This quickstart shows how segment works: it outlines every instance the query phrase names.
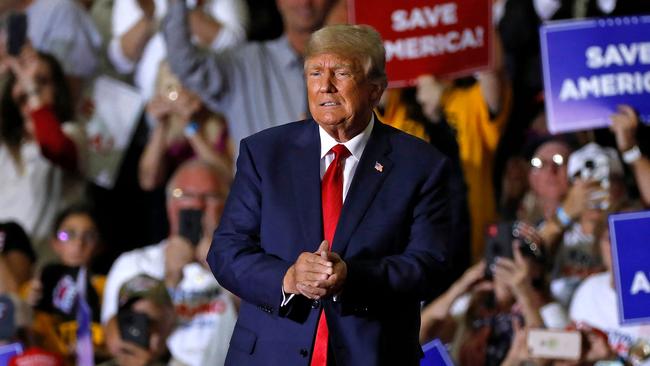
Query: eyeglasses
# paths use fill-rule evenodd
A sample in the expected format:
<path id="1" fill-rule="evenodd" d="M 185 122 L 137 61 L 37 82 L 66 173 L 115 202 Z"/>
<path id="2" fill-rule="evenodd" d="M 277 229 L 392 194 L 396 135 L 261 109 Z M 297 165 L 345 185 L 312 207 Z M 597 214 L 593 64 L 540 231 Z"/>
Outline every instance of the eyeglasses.
<path id="1" fill-rule="evenodd" d="M 67 243 L 78 239 L 86 243 L 95 244 L 99 239 L 97 231 L 87 231 L 79 232 L 72 230 L 61 230 L 56 233 L 57 239 L 63 243 Z"/>
<path id="2" fill-rule="evenodd" d="M 541 158 L 536 156 L 532 158 L 530 162 L 531 166 L 535 169 L 540 170 L 545 167 L 552 167 L 559 168 L 565 164 L 565 159 L 562 155 L 558 154 L 554 154 L 550 160 Z"/>
<path id="3" fill-rule="evenodd" d="M 185 191 L 179 188 L 176 188 L 171 191 L 171 196 L 176 199 L 183 201 L 190 201 L 199 200 L 203 201 L 207 204 L 220 204 L 224 202 L 224 197 L 220 194 L 215 192 L 201 193 L 197 193 Z"/>

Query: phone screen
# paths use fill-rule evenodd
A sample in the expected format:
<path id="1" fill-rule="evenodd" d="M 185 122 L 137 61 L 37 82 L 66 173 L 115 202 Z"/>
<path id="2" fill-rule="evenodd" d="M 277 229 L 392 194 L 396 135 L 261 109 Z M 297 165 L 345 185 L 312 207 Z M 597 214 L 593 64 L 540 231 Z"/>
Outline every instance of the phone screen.
<path id="1" fill-rule="evenodd" d="M 536 358 L 563 360 L 577 360 L 580 358 L 582 349 L 582 339 L 579 331 L 566 331 L 543 329 L 530 329 L 527 338 L 527 343 L 530 356 Z"/>
<path id="2" fill-rule="evenodd" d="M 11 55 L 15 56 L 19 54 L 26 41 L 27 33 L 27 19 L 25 13 L 13 13 L 9 15 L 7 23 L 7 52 Z"/>
<path id="3" fill-rule="evenodd" d="M 189 241 L 194 245 L 197 245 L 202 235 L 202 223 L 203 211 L 195 209 L 183 209 L 179 211 L 179 235 L 185 238 Z"/>
<path id="4" fill-rule="evenodd" d="M 487 230 L 485 250 L 484 256 L 486 264 L 485 276 L 488 280 L 492 278 L 492 267 L 497 257 L 513 258 L 512 244 L 513 238 L 513 229 L 514 221 L 508 221 L 490 225 Z"/>
<path id="5" fill-rule="evenodd" d="M 148 350 L 149 346 L 150 330 L 149 331 L 150 321 L 149 317 L 145 314 L 128 310 L 123 310 L 118 313 L 118 324 L 121 337 L 123 341 L 131 342 Z"/>

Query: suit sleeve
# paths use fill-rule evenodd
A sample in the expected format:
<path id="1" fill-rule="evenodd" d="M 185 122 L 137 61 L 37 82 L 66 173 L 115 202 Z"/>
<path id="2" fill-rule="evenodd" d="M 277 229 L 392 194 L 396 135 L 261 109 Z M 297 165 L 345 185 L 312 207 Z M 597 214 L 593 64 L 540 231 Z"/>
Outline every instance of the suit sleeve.
<path id="1" fill-rule="evenodd" d="M 355 258 L 347 260 L 348 274 L 341 298 L 342 304 L 366 307 L 392 303 L 407 299 L 423 300 L 436 290 L 435 286 L 440 284 L 448 263 L 448 256 L 450 213 L 447 182 L 448 164 L 445 159 L 420 186 L 414 200 L 412 214 L 407 222 L 408 227 L 405 248 L 401 253 L 376 259 Z"/>
<path id="2" fill-rule="evenodd" d="M 215 233 L 208 257 L 208 262 L 213 273 L 220 284 L 247 302 L 257 305 L 262 310 L 268 313 L 278 314 L 282 298 L 282 286 L 284 275 L 292 264 L 266 252 L 262 248 L 259 241 L 261 217 L 261 178 L 257 171 L 246 140 L 241 142 L 236 175 L 218 228 Z"/>

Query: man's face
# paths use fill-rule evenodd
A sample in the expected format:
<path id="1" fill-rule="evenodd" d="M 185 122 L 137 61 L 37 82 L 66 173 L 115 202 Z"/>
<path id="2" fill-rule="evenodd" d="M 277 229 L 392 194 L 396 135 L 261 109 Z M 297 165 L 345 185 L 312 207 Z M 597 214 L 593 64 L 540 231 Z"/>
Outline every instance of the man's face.
<path id="1" fill-rule="evenodd" d="M 277 7 L 283 19 L 285 31 L 294 32 L 312 32 L 322 27 L 334 0 L 276 0 Z"/>
<path id="2" fill-rule="evenodd" d="M 548 199 L 559 200 L 565 195 L 568 190 L 567 163 L 570 152 L 569 148 L 561 143 L 552 141 L 543 144 L 537 149 L 531 161 L 531 165 L 529 173 L 529 184 L 535 194 L 541 198 Z"/>
<path id="3" fill-rule="evenodd" d="M 306 60 L 305 67 L 310 112 L 318 124 L 329 132 L 335 130 L 342 130 L 354 132 L 353 135 L 362 131 L 370 119 L 373 108 L 383 92 L 383 87 L 368 80 L 360 62 L 354 59 L 328 53 L 314 56 Z"/>
<path id="4" fill-rule="evenodd" d="M 171 235 L 177 235 L 179 228 L 179 212 L 184 209 L 191 209 L 203 211 L 202 227 L 204 236 L 210 236 L 218 224 L 223 209 L 224 197 L 223 183 L 209 171 L 205 168 L 198 166 L 187 168 L 176 177 L 175 183 L 170 195 L 167 200 L 168 219 L 170 223 L 170 227 Z"/>

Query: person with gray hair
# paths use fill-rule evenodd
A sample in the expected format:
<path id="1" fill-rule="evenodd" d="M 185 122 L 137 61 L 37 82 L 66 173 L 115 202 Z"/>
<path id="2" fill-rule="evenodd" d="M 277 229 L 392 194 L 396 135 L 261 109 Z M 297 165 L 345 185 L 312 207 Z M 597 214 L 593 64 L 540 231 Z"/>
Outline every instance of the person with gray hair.
<path id="1" fill-rule="evenodd" d="M 386 87 L 387 79 L 385 68 L 385 51 L 381 37 L 378 32 L 371 27 L 366 25 L 333 25 L 324 28 L 314 33 L 307 45 L 305 52 L 305 60 L 321 54 L 330 53 L 336 54 L 350 58 L 358 58 L 363 66 L 367 78 L 374 82 L 380 83 L 384 89 Z"/>
<path id="2" fill-rule="evenodd" d="M 322 366 L 335 365 L 418 365 L 422 354 L 418 339 L 420 301 L 431 295 L 441 283 L 447 261 L 449 224 L 449 211 L 447 185 L 448 163 L 441 153 L 425 142 L 381 123 L 372 112 L 386 87 L 385 52 L 380 35 L 369 26 L 339 25 L 322 28 L 312 35 L 306 47 L 304 69 L 309 109 L 313 118 L 267 129 L 242 140 L 235 179 L 219 227 L 215 232 L 207 260 L 218 282 L 242 299 L 239 318 L 230 343 L 226 364 L 239 366 L 254 365 Z"/>
<path id="3" fill-rule="evenodd" d="M 236 300 L 213 279 L 205 261 L 212 233 L 218 223 L 230 180 L 209 163 L 199 160 L 191 160 L 182 164 L 174 173 L 167 186 L 167 213 L 171 228 L 168 237 L 158 243 L 124 253 L 113 263 L 107 277 L 102 304 L 101 322 L 110 328 L 110 322 L 118 312 L 119 287 L 136 275 L 144 274 L 163 281 L 172 298 L 178 320 L 177 326 L 168 339 L 167 345 L 174 361 L 181 364 L 193 366 L 212 365 L 223 365 L 228 343 L 236 318 Z"/>

